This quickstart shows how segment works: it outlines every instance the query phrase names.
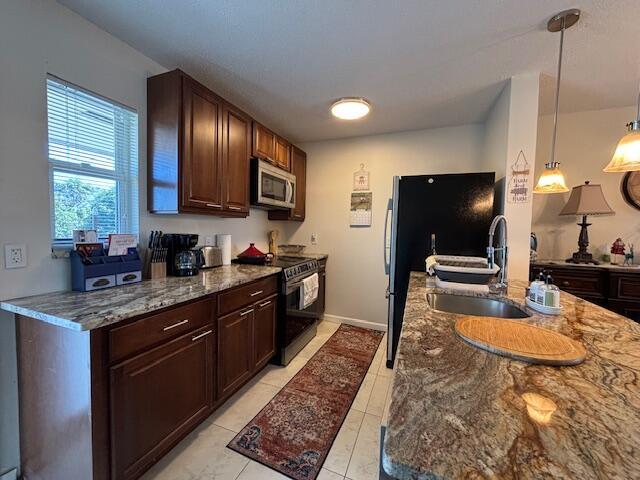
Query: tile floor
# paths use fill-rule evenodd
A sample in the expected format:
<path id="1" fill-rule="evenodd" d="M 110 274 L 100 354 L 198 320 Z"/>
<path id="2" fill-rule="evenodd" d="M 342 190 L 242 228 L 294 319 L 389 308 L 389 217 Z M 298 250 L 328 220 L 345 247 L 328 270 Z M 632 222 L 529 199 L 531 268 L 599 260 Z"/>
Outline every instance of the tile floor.
<path id="1" fill-rule="evenodd" d="M 306 363 L 340 325 L 325 320 L 319 324 L 318 334 L 287 367 L 269 365 L 233 396 L 210 417 L 179 444 L 144 476 L 144 480 L 284 480 L 288 478 L 227 448 L 228 443 Z M 390 382 L 390 370 L 385 368 L 386 335 L 377 352 L 355 400 L 318 476 L 318 480 L 378 480 L 380 423 L 386 397 Z"/>

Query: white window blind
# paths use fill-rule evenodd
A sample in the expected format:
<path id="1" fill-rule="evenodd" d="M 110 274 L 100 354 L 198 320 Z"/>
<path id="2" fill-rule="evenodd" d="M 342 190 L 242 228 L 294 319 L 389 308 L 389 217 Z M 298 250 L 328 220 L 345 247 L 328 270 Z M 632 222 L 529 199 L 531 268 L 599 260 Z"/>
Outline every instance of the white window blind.
<path id="1" fill-rule="evenodd" d="M 64 244 L 72 242 L 73 229 L 95 229 L 102 240 L 112 233 L 138 233 L 138 114 L 131 109 L 53 77 L 49 76 L 47 81 L 48 143 L 52 238 L 54 244 Z"/>

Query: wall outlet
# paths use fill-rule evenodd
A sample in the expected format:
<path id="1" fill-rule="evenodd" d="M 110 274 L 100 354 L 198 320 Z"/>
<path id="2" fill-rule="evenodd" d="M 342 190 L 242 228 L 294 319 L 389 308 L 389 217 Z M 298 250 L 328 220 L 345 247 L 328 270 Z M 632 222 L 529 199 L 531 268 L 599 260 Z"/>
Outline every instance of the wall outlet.
<path id="1" fill-rule="evenodd" d="M 312 233 L 311 236 L 311 244 L 313 245 L 317 245 L 318 239 L 318 234 L 316 233 Z"/>
<path id="2" fill-rule="evenodd" d="M 214 241 L 212 236 L 205 236 L 205 246 L 212 246 L 214 245 Z"/>
<path id="3" fill-rule="evenodd" d="M 27 266 L 27 252 L 25 244 L 6 244 L 4 248 L 5 250 L 5 268 L 8 269 L 18 268 L 22 268 Z"/>

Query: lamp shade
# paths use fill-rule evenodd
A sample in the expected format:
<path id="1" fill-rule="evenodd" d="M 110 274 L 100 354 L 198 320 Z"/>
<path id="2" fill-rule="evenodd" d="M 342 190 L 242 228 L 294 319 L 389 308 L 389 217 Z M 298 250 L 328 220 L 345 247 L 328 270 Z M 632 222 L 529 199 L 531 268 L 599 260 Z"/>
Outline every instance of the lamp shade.
<path id="1" fill-rule="evenodd" d="M 615 173 L 620 172 L 636 171 L 640 170 L 640 122 L 632 122 L 629 127 L 629 131 L 619 142 L 611 161 L 603 170 L 605 172 L 611 172 Z"/>
<path id="2" fill-rule="evenodd" d="M 569 190 L 566 184 L 564 176 L 559 167 L 559 162 L 550 162 L 545 164 L 545 168 L 542 173 L 533 191 L 535 193 L 541 194 L 560 193 L 568 192 Z"/>
<path id="3" fill-rule="evenodd" d="M 615 214 L 605 199 L 600 185 L 592 185 L 587 181 L 585 184 L 573 187 L 569 199 L 559 215 L 572 215 L 576 216 L 587 215 L 611 215 Z"/>

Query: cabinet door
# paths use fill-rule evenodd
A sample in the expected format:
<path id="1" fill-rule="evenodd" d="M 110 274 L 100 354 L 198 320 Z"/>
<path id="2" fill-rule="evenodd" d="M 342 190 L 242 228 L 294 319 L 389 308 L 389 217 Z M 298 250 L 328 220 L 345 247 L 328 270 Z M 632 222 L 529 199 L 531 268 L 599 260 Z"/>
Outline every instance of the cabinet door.
<path id="1" fill-rule="evenodd" d="M 253 154 L 255 157 L 263 159 L 275 165 L 275 134 L 268 129 L 257 122 L 253 122 Z"/>
<path id="2" fill-rule="evenodd" d="M 291 171 L 291 145 L 285 140 L 280 137 L 276 136 L 275 139 L 275 163 L 278 167 L 283 169 L 287 171 Z"/>
<path id="3" fill-rule="evenodd" d="M 296 192 L 295 207 L 291 212 L 291 216 L 292 220 L 302 221 L 305 219 L 306 203 L 306 153 L 296 147 L 293 147 L 292 156 L 292 172 L 296 178 Z"/>
<path id="4" fill-rule="evenodd" d="M 222 156 L 221 152 L 222 126 L 222 100 L 204 87 L 185 77 L 183 85 L 183 151 L 181 176 L 182 180 L 182 209 L 208 210 L 217 211 L 222 210 Z"/>
<path id="5" fill-rule="evenodd" d="M 255 304 L 254 331 L 254 363 L 256 370 L 265 365 L 275 355 L 276 339 L 277 296 L 276 294 Z"/>
<path id="6" fill-rule="evenodd" d="M 224 201 L 223 208 L 231 213 L 249 213 L 249 169 L 251 137 L 251 120 L 243 112 L 226 103 L 223 108 L 223 170 L 224 174 L 223 187 Z"/>
<path id="7" fill-rule="evenodd" d="M 149 466 L 192 428 L 210 414 L 213 405 L 215 344 L 213 326 L 207 326 L 110 368 L 110 402 L 112 478 L 119 479 L 137 478 Z"/>
<path id="8" fill-rule="evenodd" d="M 241 310 L 218 319 L 218 397 L 223 398 L 230 394 L 250 377 L 253 369 L 253 326 L 254 308 L 250 306 Z"/>

